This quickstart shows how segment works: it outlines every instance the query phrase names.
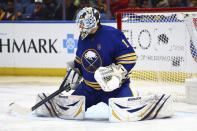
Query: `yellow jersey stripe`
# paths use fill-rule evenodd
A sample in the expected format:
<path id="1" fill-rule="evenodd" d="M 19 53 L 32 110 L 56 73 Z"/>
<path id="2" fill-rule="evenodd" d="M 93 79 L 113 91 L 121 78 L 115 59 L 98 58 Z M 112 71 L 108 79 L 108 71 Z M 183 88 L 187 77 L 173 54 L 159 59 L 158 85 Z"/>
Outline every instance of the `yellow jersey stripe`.
<path id="1" fill-rule="evenodd" d="M 81 59 L 77 56 L 76 55 L 76 59 L 80 60 Z"/>
<path id="2" fill-rule="evenodd" d="M 135 56 L 137 54 L 135 53 L 130 53 L 128 54 L 122 55 L 116 58 L 116 60 L 121 58 L 131 56 Z"/>
<path id="3" fill-rule="evenodd" d="M 101 90 L 101 88 L 93 88 L 96 90 Z"/>
<path id="4" fill-rule="evenodd" d="M 74 58 L 80 61 L 82 60 L 77 56 Z"/>
<path id="5" fill-rule="evenodd" d="M 117 64 L 129 64 L 136 63 L 136 61 L 121 61 L 117 62 Z"/>
<path id="6" fill-rule="evenodd" d="M 79 60 L 75 58 L 75 61 L 79 64 L 81 64 L 81 60 L 80 62 Z"/>
<path id="7" fill-rule="evenodd" d="M 122 39 L 122 42 L 126 45 L 127 49 L 129 47 L 127 43 L 126 43 L 124 39 Z"/>
<path id="8" fill-rule="evenodd" d="M 137 56 L 131 56 L 133 57 L 122 58 L 118 59 L 118 61 L 125 60 L 136 60 L 137 58 Z"/>
<path id="9" fill-rule="evenodd" d="M 98 84 L 98 82 L 92 82 L 85 80 L 86 81 L 89 83 L 94 84 Z"/>
<path id="10" fill-rule="evenodd" d="M 86 80 L 84 80 L 85 84 L 91 87 L 98 88 L 100 88 L 100 86 L 97 82 L 97 84 L 93 84 L 89 82 Z"/>

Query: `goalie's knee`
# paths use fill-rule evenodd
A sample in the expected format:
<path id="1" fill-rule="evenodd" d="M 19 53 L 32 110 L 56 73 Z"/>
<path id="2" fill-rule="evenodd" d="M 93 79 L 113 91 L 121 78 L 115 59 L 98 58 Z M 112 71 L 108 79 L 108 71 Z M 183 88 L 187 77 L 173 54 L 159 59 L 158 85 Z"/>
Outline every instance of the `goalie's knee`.
<path id="1" fill-rule="evenodd" d="M 109 119 L 111 122 L 126 121 L 137 121 L 151 119 L 160 118 L 171 117 L 174 113 L 174 108 L 173 101 L 170 95 L 167 95 L 163 94 L 161 95 L 153 95 L 141 97 L 134 97 L 116 98 L 112 98 L 109 100 L 109 104 L 110 112 Z"/>
<path id="2" fill-rule="evenodd" d="M 62 95 L 58 95 L 35 110 L 35 114 L 39 116 L 53 117 L 57 117 L 65 119 L 84 119 L 85 113 L 85 97 L 83 96 L 76 96 L 72 95 L 68 96 Z M 37 99 L 36 101 L 38 102 L 42 100 L 48 96 L 48 95 L 44 93 L 40 93 L 39 95 L 38 93 Z"/>

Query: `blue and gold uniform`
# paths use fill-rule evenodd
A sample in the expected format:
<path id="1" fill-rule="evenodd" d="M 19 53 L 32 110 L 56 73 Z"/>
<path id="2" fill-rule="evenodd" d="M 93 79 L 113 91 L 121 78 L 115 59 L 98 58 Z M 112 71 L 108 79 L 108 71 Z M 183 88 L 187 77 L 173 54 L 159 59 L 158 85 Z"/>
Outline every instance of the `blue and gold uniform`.
<path id="1" fill-rule="evenodd" d="M 78 47 L 75 59 L 75 68 L 78 68 L 81 72 L 84 80 L 83 81 L 77 88 L 73 93 L 72 95 L 84 95 L 86 98 L 86 109 L 91 106 L 96 104 L 100 102 L 104 102 L 108 105 L 108 99 L 112 97 L 127 97 L 132 96 L 132 92 L 129 87 L 129 83 L 130 81 L 128 78 L 121 86 L 121 87 L 111 92 L 104 92 L 94 78 L 94 73 L 96 69 L 102 66 L 104 66 L 102 67 L 108 66 L 113 63 L 118 64 L 122 64 L 129 73 L 134 66 L 136 62 L 136 55 L 134 50 L 127 40 L 123 33 L 119 30 L 109 26 L 101 25 L 97 31 L 94 35 L 88 35 L 86 39 L 82 40 L 80 35 L 80 38 L 79 36 Z"/>

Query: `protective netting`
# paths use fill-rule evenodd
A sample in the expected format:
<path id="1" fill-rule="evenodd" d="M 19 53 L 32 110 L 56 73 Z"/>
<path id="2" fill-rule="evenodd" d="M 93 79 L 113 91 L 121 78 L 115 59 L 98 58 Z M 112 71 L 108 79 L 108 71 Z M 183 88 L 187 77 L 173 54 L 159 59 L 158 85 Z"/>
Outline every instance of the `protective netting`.
<path id="1" fill-rule="evenodd" d="M 128 11 L 121 11 L 121 29 L 124 33 L 131 44 L 134 48 L 138 57 L 136 65 L 132 71 L 131 80 L 133 86 L 140 86 L 137 84 L 146 83 L 142 85 L 151 87 L 148 83 L 152 82 L 151 86 L 155 88 L 155 87 L 162 87 L 167 91 L 174 92 L 174 94 L 184 96 L 185 94 L 184 84 L 186 79 L 193 77 L 197 73 L 196 69 L 197 55 L 197 34 L 196 30 L 197 20 L 197 12 L 158 12 L 154 11 L 151 13 L 150 11 L 141 13 L 130 12 Z M 156 88 L 155 91 L 162 91 L 158 88 Z"/>

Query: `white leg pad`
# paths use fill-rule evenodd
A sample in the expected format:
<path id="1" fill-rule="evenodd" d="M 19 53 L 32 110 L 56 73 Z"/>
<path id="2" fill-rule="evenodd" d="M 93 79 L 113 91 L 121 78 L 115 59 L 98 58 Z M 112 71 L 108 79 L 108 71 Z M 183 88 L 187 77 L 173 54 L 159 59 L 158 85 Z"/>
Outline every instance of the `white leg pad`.
<path id="1" fill-rule="evenodd" d="M 156 94 L 158 95 L 154 95 L 139 97 L 134 97 L 114 98 L 110 98 L 109 101 L 109 113 L 110 111 L 109 120 L 111 122 L 119 122 L 126 121 L 124 122 L 134 121 L 138 121 L 151 119 L 160 118 L 170 117 L 173 116 L 174 112 L 174 106 L 172 98 L 170 95 L 166 95 L 164 94 L 160 95 Z"/>
<path id="2" fill-rule="evenodd" d="M 48 102 L 44 104 L 35 110 L 35 114 L 39 116 L 53 117 L 57 117 L 65 119 L 84 119 L 85 115 L 85 97 L 83 96 L 73 96 L 75 95 L 66 96 L 61 94 L 55 97 Z M 43 93 L 39 93 L 37 97 L 37 102 L 38 102 L 48 96 L 48 94 Z"/>

